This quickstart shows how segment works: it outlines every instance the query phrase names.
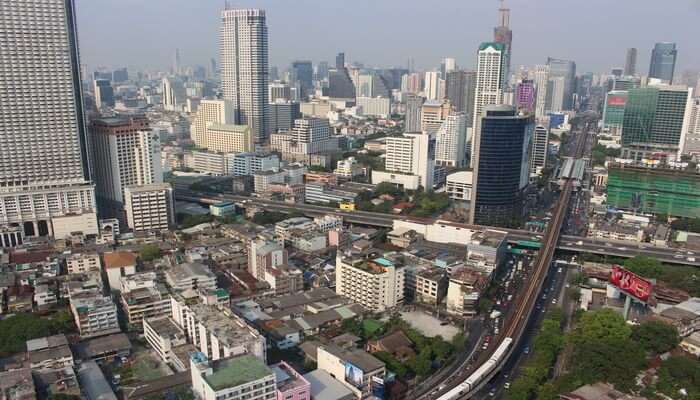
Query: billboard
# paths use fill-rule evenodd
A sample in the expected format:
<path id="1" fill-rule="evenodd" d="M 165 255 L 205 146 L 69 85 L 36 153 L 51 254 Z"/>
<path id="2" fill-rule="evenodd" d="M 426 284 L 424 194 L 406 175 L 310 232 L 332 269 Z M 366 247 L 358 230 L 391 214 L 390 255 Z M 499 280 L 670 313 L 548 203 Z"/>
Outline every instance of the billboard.
<path id="1" fill-rule="evenodd" d="M 652 283 L 625 269 L 618 265 L 614 265 L 610 277 L 609 282 L 618 288 L 623 292 L 643 302 L 647 302 L 651 294 L 653 287 Z"/>
<path id="2" fill-rule="evenodd" d="M 385 399 L 385 384 L 384 379 L 378 376 L 372 376 L 371 381 L 371 388 L 372 394 L 375 398 L 380 399 Z"/>
<path id="3" fill-rule="evenodd" d="M 354 365 L 346 361 L 345 366 L 345 381 L 359 388 L 363 385 L 363 381 L 364 373 L 361 369 Z"/>
<path id="4" fill-rule="evenodd" d="M 626 96 L 616 95 L 609 95 L 607 104 L 610 106 L 625 106 L 626 104 Z"/>

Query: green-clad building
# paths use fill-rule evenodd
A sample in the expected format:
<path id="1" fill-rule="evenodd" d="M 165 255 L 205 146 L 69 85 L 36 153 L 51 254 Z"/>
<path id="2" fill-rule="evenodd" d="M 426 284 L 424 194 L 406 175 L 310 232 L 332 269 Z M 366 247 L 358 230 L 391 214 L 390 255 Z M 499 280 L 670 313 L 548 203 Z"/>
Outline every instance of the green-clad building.
<path id="1" fill-rule="evenodd" d="M 662 214 L 677 217 L 696 218 L 700 216 L 700 173 L 688 169 L 684 170 L 661 167 L 645 167 L 616 164 L 608 166 L 607 201 L 610 207 L 628 210 L 634 210 L 645 213 Z"/>
<path id="2" fill-rule="evenodd" d="M 687 87 L 661 85 L 630 89 L 628 93 L 624 112 L 622 133 L 623 157 L 639 161 L 645 158 L 658 158 L 660 154 L 674 159 L 680 149 L 686 111 L 689 107 L 690 101 L 689 91 Z"/>

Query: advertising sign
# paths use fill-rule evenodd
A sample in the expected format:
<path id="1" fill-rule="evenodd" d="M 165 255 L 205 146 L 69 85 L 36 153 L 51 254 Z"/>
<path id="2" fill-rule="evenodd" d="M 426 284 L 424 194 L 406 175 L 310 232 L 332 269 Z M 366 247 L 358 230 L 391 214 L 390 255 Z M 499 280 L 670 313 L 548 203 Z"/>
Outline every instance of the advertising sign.
<path id="1" fill-rule="evenodd" d="M 625 106 L 626 104 L 626 97 L 624 96 L 618 96 L 610 95 L 612 96 L 608 96 L 608 105 L 613 106 Z"/>
<path id="2" fill-rule="evenodd" d="M 625 269 L 618 265 L 614 265 L 609 281 L 623 292 L 643 302 L 647 302 L 652 292 L 653 287 L 652 283 Z"/>
<path id="3" fill-rule="evenodd" d="M 364 373 L 361 369 L 350 363 L 346 361 L 345 366 L 345 381 L 357 387 L 360 387 L 364 384 L 363 379 Z"/>
<path id="4" fill-rule="evenodd" d="M 372 376 L 371 381 L 371 387 L 372 395 L 376 398 L 380 399 L 384 399 L 385 397 L 385 386 L 384 381 L 385 380 L 380 377 L 376 376 Z"/>

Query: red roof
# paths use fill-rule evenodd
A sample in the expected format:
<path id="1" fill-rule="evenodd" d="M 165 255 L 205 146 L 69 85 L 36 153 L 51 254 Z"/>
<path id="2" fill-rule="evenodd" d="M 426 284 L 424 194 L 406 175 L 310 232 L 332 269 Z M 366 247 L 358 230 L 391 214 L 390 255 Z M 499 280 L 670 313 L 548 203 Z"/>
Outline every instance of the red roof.
<path id="1" fill-rule="evenodd" d="M 10 254 L 10 262 L 17 264 L 22 264 L 38 262 L 46 261 L 48 257 L 49 257 L 55 253 L 51 251 L 29 251 L 25 252 L 14 252 Z"/>

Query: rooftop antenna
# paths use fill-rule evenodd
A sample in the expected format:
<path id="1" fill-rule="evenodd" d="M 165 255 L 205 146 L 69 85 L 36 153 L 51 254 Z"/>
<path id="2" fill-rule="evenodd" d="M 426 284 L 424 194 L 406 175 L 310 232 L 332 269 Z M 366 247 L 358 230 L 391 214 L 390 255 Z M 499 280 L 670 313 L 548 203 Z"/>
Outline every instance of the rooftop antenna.
<path id="1" fill-rule="evenodd" d="M 510 9 L 505 7 L 505 0 L 500 0 L 499 17 L 500 26 L 503 27 L 508 27 L 509 25 L 509 19 Z"/>

